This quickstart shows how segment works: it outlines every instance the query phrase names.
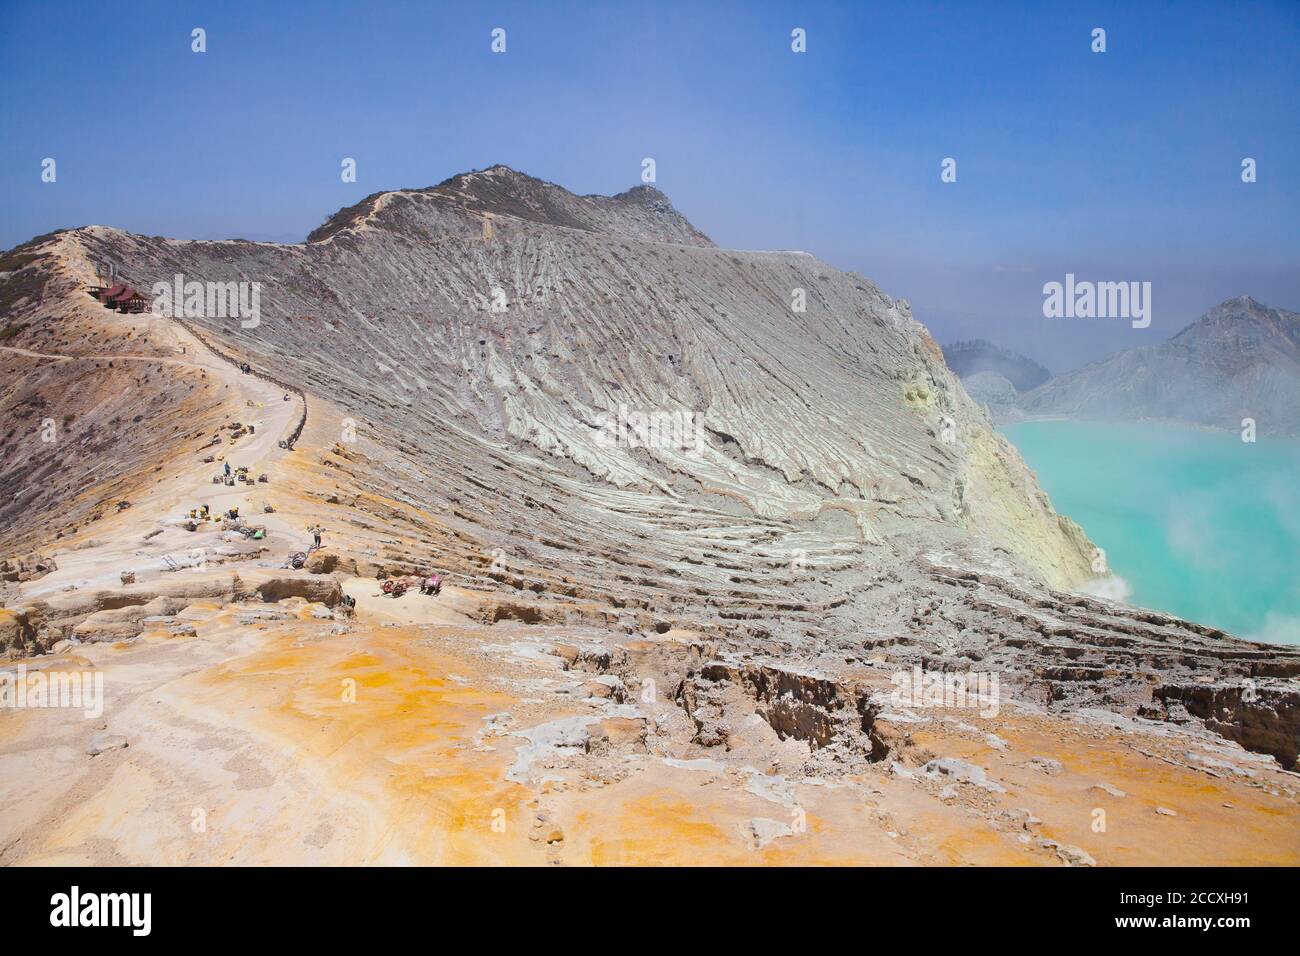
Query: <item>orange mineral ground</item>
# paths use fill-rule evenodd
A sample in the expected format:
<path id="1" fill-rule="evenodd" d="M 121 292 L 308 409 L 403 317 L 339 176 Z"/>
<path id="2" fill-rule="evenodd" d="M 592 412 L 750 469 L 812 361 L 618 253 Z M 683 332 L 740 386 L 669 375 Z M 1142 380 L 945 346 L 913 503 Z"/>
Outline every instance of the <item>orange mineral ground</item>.
<path id="1" fill-rule="evenodd" d="M 391 625 L 382 610 L 361 609 L 345 633 L 311 614 L 322 607 L 293 597 L 262 609 L 284 619 L 242 624 L 243 609 L 191 604 L 192 637 L 147 631 L 127 646 L 103 644 L 56 656 L 47 668 L 94 667 L 106 675 L 106 723 L 36 709 L 6 716 L 0 768 L 8 782 L 0 817 L 7 864 L 628 864 L 1056 865 L 1081 850 L 1100 865 L 1287 865 L 1297 860 L 1295 791 L 1289 776 L 1235 757 L 1248 776 L 1181 767 L 1189 743 L 1040 715 L 1005 715 L 971 730 L 945 722 L 913 732 L 899 760 L 838 778 L 797 775 L 798 758 L 761 765 L 700 756 L 653 737 L 640 720 L 610 728 L 609 742 L 543 750 L 518 780 L 510 776 L 528 742 L 510 732 L 576 717 L 603 719 L 589 697 L 558 704 L 529 698 L 521 688 L 585 676 L 562 668 L 563 629 L 436 623 Z M 925 778 L 917 768 L 932 753 L 982 766 L 1005 793 Z M 128 745 L 89 759 L 87 742 L 107 729 L 123 735 Z M 1192 752 L 1233 758 L 1200 741 Z M 361 598 L 374 584 L 351 579 Z M 510 647 L 536 650 L 512 660 Z"/>

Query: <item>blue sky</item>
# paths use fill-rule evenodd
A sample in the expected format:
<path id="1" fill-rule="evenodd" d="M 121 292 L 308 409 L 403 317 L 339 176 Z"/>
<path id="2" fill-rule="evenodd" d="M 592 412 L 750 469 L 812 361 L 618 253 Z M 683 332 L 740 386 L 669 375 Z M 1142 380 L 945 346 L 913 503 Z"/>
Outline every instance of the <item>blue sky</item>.
<path id="1" fill-rule="evenodd" d="M 941 341 L 982 335 L 1062 369 L 1115 349 L 1164 339 L 1220 300 L 1246 292 L 1270 304 L 1300 310 L 1300 109 L 1300 3 L 519 3 L 46 3 L 0 0 L 0 247 L 58 228 L 100 222 L 151 235 L 297 241 L 334 211 L 380 189 L 431 185 L 461 171 L 501 162 L 580 192 L 616 192 L 638 183 L 643 156 L 656 158 L 659 185 L 691 220 L 725 247 L 803 249 L 907 299 Z M 1154 322 L 1141 331 L 1120 320 L 1047 320 L 1042 315 L 1042 285 L 1070 272 L 1084 279 L 1152 281 Z M 1248 155 L 1258 162 L 1258 183 L 1242 184 L 1239 163 Z M 358 182 L 340 182 L 341 158 L 357 159 Z M 808 53 L 790 52 L 793 27 L 807 29 Z M 942 158 L 957 159 L 957 183 L 940 183 Z M 507 30 L 507 53 L 489 52 L 492 28 Z M 1090 52 L 1092 28 L 1107 29 L 1107 53 Z M 206 29 L 208 53 L 190 52 L 192 28 Z M 58 182 L 40 182 L 44 157 L 58 160 Z"/>

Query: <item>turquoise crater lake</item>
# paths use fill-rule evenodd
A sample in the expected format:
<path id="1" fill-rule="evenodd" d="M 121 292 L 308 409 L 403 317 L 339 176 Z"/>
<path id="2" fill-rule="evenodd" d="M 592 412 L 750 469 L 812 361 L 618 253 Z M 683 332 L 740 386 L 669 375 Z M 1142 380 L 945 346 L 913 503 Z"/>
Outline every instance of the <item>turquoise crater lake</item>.
<path id="1" fill-rule="evenodd" d="M 1077 520 L 1105 554 L 1110 569 L 1130 587 L 1129 603 L 1175 614 L 1250 639 L 1300 645 L 1300 442 L 1260 436 L 1255 443 L 1242 442 L 1239 434 L 1144 423 L 1104 423 L 1069 421 L 1032 421 L 1002 428 L 1034 471 L 1057 511 Z"/>

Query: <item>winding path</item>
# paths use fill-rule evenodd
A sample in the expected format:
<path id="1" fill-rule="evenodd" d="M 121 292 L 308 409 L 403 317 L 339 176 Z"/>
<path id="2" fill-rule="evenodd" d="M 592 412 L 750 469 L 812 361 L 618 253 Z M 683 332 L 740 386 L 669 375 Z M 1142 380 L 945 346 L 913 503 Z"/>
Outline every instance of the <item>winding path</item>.
<path id="1" fill-rule="evenodd" d="M 292 527 L 275 513 L 263 513 L 259 503 L 276 494 L 275 476 L 269 485 L 217 485 L 211 480 L 223 465 L 196 461 L 170 477 L 163 494 L 132 508 L 127 516 L 139 532 L 111 535 L 93 547 L 60 554 L 58 570 L 30 584 L 25 596 L 34 598 L 72 584 L 82 587 L 117 587 L 119 571 L 130 568 L 145 578 L 163 572 L 167 555 L 187 555 L 191 543 L 180 544 L 168 524 L 202 502 L 218 513 L 234 506 L 267 529 L 272 558 L 307 548 L 306 529 Z M 180 356 L 103 353 L 76 355 L 47 353 L 10 346 L 0 346 L 1 351 L 36 359 L 63 363 L 77 361 L 138 361 L 201 369 L 210 375 L 218 389 L 223 385 L 229 388 L 225 412 L 229 419 L 247 422 L 253 409 L 256 431 L 233 444 L 212 445 L 211 454 L 224 456 L 232 468 L 246 464 L 252 472 L 270 472 L 290 452 L 279 444 L 280 438 L 297 432 L 305 418 L 306 400 L 300 391 L 292 401 L 284 401 L 285 389 L 267 377 L 240 372 L 237 362 L 218 352 L 180 323 L 168 323 L 164 328 L 186 352 Z M 166 528 L 165 532 L 142 542 L 144 532 Z"/>

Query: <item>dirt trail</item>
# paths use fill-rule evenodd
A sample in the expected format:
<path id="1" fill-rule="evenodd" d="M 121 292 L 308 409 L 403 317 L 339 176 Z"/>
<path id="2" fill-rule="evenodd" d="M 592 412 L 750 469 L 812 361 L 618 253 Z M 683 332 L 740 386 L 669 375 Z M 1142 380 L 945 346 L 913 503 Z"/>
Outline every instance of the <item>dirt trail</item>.
<path id="1" fill-rule="evenodd" d="M 79 588 L 117 586 L 122 570 L 134 571 L 141 582 L 165 573 L 172 562 L 185 566 L 201 561 L 214 544 L 207 533 L 198 537 L 180 527 L 181 518 L 198 505 L 207 504 L 214 514 L 238 507 L 240 515 L 267 528 L 266 546 L 277 559 L 295 550 L 306 550 L 309 542 L 305 529 L 291 527 L 274 513 L 264 513 L 262 506 L 274 495 L 276 466 L 290 453 L 278 445 L 300 415 L 302 399 L 256 376 L 244 374 L 212 351 L 177 322 L 160 328 L 183 352 L 183 356 L 151 356 L 130 354 L 58 355 L 10 347 L 3 349 L 31 357 L 60 361 L 125 360 L 185 366 L 205 371 L 218 387 L 228 387 L 227 419 L 255 426 L 254 433 L 209 449 L 217 460 L 206 464 L 197 453 L 193 464 L 172 472 L 86 546 L 57 554 L 58 570 L 24 587 L 24 598 L 39 598 L 73 585 Z M 227 461 L 232 470 L 245 465 L 252 474 L 268 473 L 268 484 L 214 484 L 213 476 L 222 472 Z"/>
<path id="2" fill-rule="evenodd" d="M 179 365 L 210 367 L 204 363 L 190 359 L 134 353 L 97 353 L 90 355 L 74 355 L 42 352 L 10 346 L 0 346 L 0 350 L 33 358 L 53 360 L 61 362 L 80 361 L 135 361 Z"/>

